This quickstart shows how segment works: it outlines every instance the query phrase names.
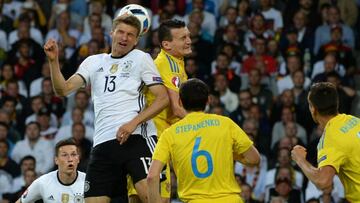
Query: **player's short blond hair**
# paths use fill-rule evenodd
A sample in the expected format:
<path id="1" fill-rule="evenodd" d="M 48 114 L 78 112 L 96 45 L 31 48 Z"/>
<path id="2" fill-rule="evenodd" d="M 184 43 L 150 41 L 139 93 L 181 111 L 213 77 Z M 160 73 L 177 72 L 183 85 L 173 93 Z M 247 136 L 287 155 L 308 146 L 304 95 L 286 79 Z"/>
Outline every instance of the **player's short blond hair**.
<path id="1" fill-rule="evenodd" d="M 114 29 L 121 23 L 125 23 L 123 24 L 129 25 L 137 29 L 137 36 L 139 36 L 141 28 L 141 26 L 140 21 L 137 19 L 138 18 L 132 15 L 128 15 L 126 14 L 117 17 L 113 20 L 112 29 L 112 30 L 116 30 Z"/>

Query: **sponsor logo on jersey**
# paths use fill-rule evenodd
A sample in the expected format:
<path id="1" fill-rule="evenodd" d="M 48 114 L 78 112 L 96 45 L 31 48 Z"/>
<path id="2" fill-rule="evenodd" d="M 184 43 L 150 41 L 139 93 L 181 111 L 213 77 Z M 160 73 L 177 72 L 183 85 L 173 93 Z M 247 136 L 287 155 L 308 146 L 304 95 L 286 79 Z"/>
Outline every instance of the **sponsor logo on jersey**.
<path id="1" fill-rule="evenodd" d="M 114 64 L 111 66 L 110 73 L 113 74 L 116 72 L 117 72 L 118 68 L 118 64 Z"/>
<path id="2" fill-rule="evenodd" d="M 103 70 L 104 72 L 103 67 L 99 68 L 96 72 L 103 72 Z"/>
<path id="3" fill-rule="evenodd" d="M 171 81 L 172 81 L 172 84 L 178 88 L 179 88 L 181 83 L 180 82 L 180 78 L 176 76 L 174 77 L 173 77 Z"/>

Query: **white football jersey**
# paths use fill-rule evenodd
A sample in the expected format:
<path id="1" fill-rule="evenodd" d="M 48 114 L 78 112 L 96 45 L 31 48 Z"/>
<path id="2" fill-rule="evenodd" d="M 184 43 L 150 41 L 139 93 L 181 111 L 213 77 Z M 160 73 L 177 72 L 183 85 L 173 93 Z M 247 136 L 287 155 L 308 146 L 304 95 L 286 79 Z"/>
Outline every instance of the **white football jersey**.
<path id="1" fill-rule="evenodd" d="M 95 130 L 93 142 L 95 146 L 101 143 L 111 140 L 116 139 L 116 134 L 120 126 L 128 122 L 138 115 L 145 107 L 145 98 L 143 92 L 144 87 L 163 83 L 151 56 L 140 50 L 134 49 L 124 56 L 117 58 L 112 57 L 111 54 L 101 54 L 90 56 L 81 63 L 77 72 L 83 78 L 87 85 L 91 85 L 91 96 L 94 104 L 95 122 L 94 126 Z M 139 134 L 144 137 L 156 135 L 156 129 L 154 123 L 150 120 L 139 125 L 132 134 Z"/>
<path id="2" fill-rule="evenodd" d="M 71 184 L 66 185 L 60 182 L 58 175 L 58 171 L 56 170 L 41 176 L 33 182 L 21 196 L 21 203 L 31 203 L 36 201 L 42 199 L 44 203 L 81 203 L 85 202 L 84 199 L 84 193 L 85 173 L 78 171 L 76 180 Z"/>

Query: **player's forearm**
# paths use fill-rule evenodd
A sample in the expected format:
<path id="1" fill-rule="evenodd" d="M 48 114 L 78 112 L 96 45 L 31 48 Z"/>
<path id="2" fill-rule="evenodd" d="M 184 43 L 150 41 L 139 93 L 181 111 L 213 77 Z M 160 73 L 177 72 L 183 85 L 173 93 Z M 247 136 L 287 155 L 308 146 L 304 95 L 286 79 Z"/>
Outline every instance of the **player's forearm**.
<path id="1" fill-rule="evenodd" d="M 56 60 L 49 60 L 50 70 L 51 74 L 51 78 L 53 86 L 54 91 L 57 95 L 61 96 L 65 96 L 69 93 L 66 90 L 66 83 L 65 79 L 62 74 L 60 70 L 59 62 L 58 59 L 54 59 Z"/>
<path id="2" fill-rule="evenodd" d="M 178 105 L 174 106 L 172 106 L 172 110 L 174 115 L 175 116 L 179 118 L 183 118 L 185 117 L 187 113 L 186 110 Z"/>
<path id="3" fill-rule="evenodd" d="M 299 167 L 300 167 L 307 178 L 314 183 L 316 187 L 322 190 L 331 187 L 332 182 L 327 181 L 327 178 L 324 178 L 321 173 L 320 169 L 318 168 L 313 167 L 309 162 L 304 159 L 302 161 L 298 162 L 297 163 Z"/>
<path id="4" fill-rule="evenodd" d="M 148 202 L 151 203 L 160 203 L 161 201 L 161 199 L 159 189 L 160 185 L 159 180 L 159 176 L 155 176 L 157 175 L 153 176 L 149 176 L 147 177 L 148 191 Z"/>

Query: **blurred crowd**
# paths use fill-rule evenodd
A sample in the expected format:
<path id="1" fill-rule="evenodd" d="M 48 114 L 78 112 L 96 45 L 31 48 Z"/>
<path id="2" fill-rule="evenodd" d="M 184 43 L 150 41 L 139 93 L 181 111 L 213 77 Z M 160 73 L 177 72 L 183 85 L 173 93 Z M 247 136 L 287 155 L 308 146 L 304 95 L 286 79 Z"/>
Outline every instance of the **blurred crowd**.
<path id="1" fill-rule="evenodd" d="M 246 203 L 267 202 L 312 202 L 344 202 L 344 192 L 340 180 L 335 177 L 331 199 L 322 198 L 322 194 L 301 172 L 291 161 L 290 150 L 297 144 L 307 147 L 309 161 L 316 166 L 317 162 L 316 149 L 322 132 L 312 120 L 308 107 L 307 94 L 311 84 L 325 80 L 336 85 L 340 98 L 339 113 L 357 114 L 354 110 L 357 104 L 356 76 L 358 72 L 356 56 L 359 46 L 359 0 L 153 0 L 149 1 L 133 0 L 0 0 L 0 203 L 14 202 L 30 183 L 40 175 L 54 169 L 54 144 L 64 138 L 73 137 L 81 148 L 81 162 L 78 170 L 85 171 L 92 144 L 94 115 L 89 86 L 65 98 L 57 97 L 53 91 L 49 67 L 42 48 L 45 41 L 52 37 L 60 43 L 59 58 L 61 70 L 66 78 L 72 75 L 83 60 L 90 55 L 110 52 L 112 20 L 123 6 L 132 3 L 140 4 L 147 8 L 152 20 L 150 31 L 140 39 L 138 47 L 155 58 L 160 51 L 157 29 L 162 21 L 175 18 L 185 21 L 191 34 L 193 52 L 185 61 L 185 68 L 189 78 L 200 78 L 211 87 L 211 96 L 206 111 L 230 117 L 235 122 L 248 134 L 261 154 L 262 160 L 259 167 L 245 167 L 239 163 L 235 163 L 235 173 L 242 190 L 242 196 Z M 173 184 L 173 200 L 177 199 L 176 184 Z"/>

